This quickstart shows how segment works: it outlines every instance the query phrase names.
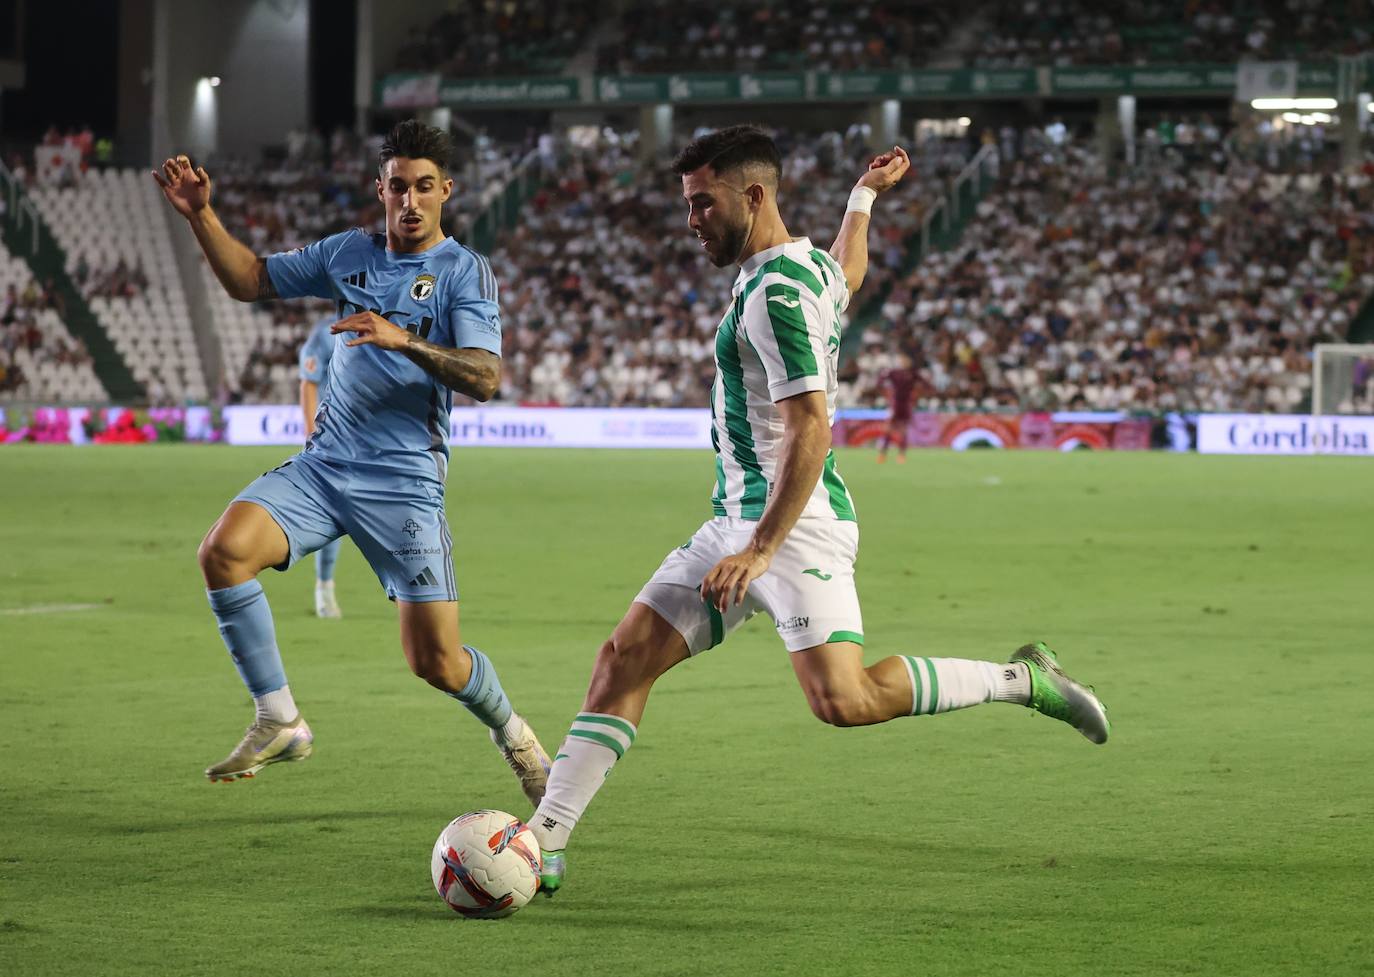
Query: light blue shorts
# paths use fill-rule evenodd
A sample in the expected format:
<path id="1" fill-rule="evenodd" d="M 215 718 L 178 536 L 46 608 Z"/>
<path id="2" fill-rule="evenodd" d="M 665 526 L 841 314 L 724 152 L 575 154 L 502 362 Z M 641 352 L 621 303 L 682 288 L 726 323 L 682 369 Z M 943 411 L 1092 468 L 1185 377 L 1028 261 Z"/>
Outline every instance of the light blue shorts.
<path id="1" fill-rule="evenodd" d="M 341 536 L 348 535 L 367 559 L 390 599 L 411 602 L 457 601 L 458 593 L 452 558 L 452 542 L 445 516 L 443 486 L 432 480 L 383 471 L 339 466 L 303 452 L 253 482 L 233 500 L 254 503 L 265 509 L 283 530 L 289 542 L 289 559 L 275 568 L 282 571 Z"/>

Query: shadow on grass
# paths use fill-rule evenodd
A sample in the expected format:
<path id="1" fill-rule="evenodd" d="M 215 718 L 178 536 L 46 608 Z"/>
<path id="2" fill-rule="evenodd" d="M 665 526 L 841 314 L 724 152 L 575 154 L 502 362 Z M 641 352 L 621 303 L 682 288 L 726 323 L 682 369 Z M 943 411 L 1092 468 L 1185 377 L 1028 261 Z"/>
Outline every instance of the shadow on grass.
<path id="1" fill-rule="evenodd" d="M 109 823 L 90 828 L 91 832 L 130 836 L 188 831 L 201 832 L 208 828 L 275 827 L 287 824 L 307 824 L 313 822 L 357 822 L 379 820 L 399 820 L 411 816 L 408 812 L 327 810 L 314 812 L 256 812 L 210 818 L 198 817 L 184 821 L 156 820 Z"/>
<path id="2" fill-rule="evenodd" d="M 667 929 L 677 932 L 717 933 L 728 930 L 756 930 L 763 920 L 759 918 L 731 920 L 712 917 L 699 922 L 683 918 L 679 913 L 667 908 L 657 911 L 637 905 L 633 913 L 627 913 L 624 905 L 590 905 L 537 897 L 517 914 L 527 924 L 533 917 L 547 914 L 551 920 L 588 930 L 642 930 L 648 933 L 661 933 Z M 421 924 L 441 923 L 480 926 L 499 923 L 504 920 L 467 919 L 446 908 L 435 896 L 356 906 L 347 911 L 352 915 L 366 919 Z"/>

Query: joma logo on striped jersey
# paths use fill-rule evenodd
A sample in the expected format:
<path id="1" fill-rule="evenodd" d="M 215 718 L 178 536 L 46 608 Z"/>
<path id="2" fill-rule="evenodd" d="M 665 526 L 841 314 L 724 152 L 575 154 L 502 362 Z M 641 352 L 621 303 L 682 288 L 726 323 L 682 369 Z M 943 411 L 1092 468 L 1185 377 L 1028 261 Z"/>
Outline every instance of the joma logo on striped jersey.
<path id="1" fill-rule="evenodd" d="M 767 301 L 771 303 L 775 302 L 787 308 L 798 308 L 801 304 L 799 299 L 795 300 L 788 299 L 785 295 L 779 294 L 775 294 L 767 296 Z"/>
<path id="2" fill-rule="evenodd" d="M 417 335 L 422 339 L 427 339 L 433 324 L 433 317 L 425 316 L 418 322 L 407 323 L 400 320 L 411 314 L 403 310 L 389 310 L 384 312 L 376 308 L 365 308 L 353 302 L 341 299 L 337 303 L 338 313 L 341 318 L 354 313 L 371 312 L 380 316 L 412 333 Z"/>

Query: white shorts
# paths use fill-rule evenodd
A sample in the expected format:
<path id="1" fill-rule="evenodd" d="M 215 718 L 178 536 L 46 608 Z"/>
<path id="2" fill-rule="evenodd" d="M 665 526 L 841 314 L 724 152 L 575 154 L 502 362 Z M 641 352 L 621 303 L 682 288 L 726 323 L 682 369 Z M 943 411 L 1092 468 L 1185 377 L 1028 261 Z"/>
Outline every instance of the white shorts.
<path id="1" fill-rule="evenodd" d="M 853 575 L 858 546 L 858 526 L 854 522 L 812 518 L 800 519 L 775 555 L 767 572 L 751 583 L 743 604 L 722 614 L 703 601 L 698 590 L 706 574 L 723 558 L 742 551 L 750 541 L 757 522 L 730 517 L 719 517 L 706 522 L 687 543 L 670 553 L 634 600 L 652 608 L 682 635 L 692 656 L 721 643 L 725 636 L 761 610 L 769 613 L 788 651 L 799 651 L 838 640 L 863 644 L 862 618 Z"/>

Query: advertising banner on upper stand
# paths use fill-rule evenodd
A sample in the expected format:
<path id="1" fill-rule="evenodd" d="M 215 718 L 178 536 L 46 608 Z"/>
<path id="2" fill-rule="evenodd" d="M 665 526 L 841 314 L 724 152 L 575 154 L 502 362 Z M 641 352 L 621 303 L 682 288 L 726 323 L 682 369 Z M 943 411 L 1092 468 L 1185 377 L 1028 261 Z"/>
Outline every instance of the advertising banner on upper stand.
<path id="1" fill-rule="evenodd" d="M 391 74 L 377 83 L 377 99 L 380 106 L 389 109 L 432 108 L 442 105 L 454 107 L 551 106 L 579 103 L 583 101 L 578 78 L 564 76 L 530 77 L 444 78 L 436 73 Z"/>
<path id="2" fill-rule="evenodd" d="M 1127 94 L 1206 98 L 1228 96 L 1245 99 L 1275 92 L 1309 96 L 1333 96 L 1366 83 L 1369 69 L 1366 61 L 1274 62 L 1160 64 L 1137 66 L 1083 66 L 993 69 L 970 68 L 840 72 L 819 71 L 602 75 L 584 78 L 573 76 L 445 78 L 436 73 L 399 73 L 377 82 L 376 99 L 382 108 L 542 106 L 616 104 L 711 103 L 908 100 L 989 99 L 1028 97 L 1093 98 Z"/>

